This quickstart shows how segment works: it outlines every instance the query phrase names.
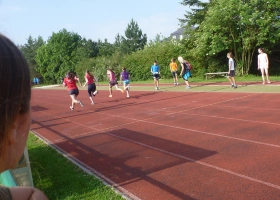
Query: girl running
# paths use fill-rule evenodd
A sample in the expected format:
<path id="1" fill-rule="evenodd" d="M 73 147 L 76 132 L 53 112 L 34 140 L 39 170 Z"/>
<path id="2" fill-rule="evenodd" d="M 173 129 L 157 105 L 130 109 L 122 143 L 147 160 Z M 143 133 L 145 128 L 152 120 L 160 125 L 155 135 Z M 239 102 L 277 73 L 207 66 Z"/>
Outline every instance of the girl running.
<path id="1" fill-rule="evenodd" d="M 130 81 L 129 78 L 130 80 L 130 75 L 128 71 L 127 72 L 125 67 L 122 67 L 122 71 L 120 76 L 120 80 L 123 81 L 123 87 L 125 91 L 126 89 L 127 97 L 131 96 L 129 95 L 129 91 L 130 85 L 129 86 Z"/>
<path id="2" fill-rule="evenodd" d="M 120 92 L 124 93 L 124 91 L 118 87 L 118 83 L 116 79 L 115 73 L 110 69 L 107 69 L 107 74 L 109 81 L 109 95 L 110 93 L 109 97 L 112 97 L 112 87 L 115 86 L 117 90 L 122 91 Z"/>
<path id="3" fill-rule="evenodd" d="M 95 81 L 96 83 L 96 81 L 94 77 L 89 71 L 88 69 L 85 74 L 85 78 L 84 76 L 86 82 L 85 83 L 83 86 L 84 88 L 87 84 L 88 86 L 88 94 L 91 101 L 91 104 L 94 105 L 94 100 L 93 102 L 92 96 L 94 96 L 99 92 L 96 89 Z"/>
<path id="4" fill-rule="evenodd" d="M 79 92 L 78 88 L 76 84 L 77 81 L 81 82 L 79 81 L 79 77 L 78 79 L 73 72 L 68 72 L 68 74 L 67 78 L 65 78 L 63 83 L 64 87 L 67 87 L 67 89 L 72 100 L 72 103 L 70 107 L 71 110 L 75 110 L 74 109 L 75 104 L 79 104 L 83 107 L 84 106 L 82 102 L 76 99 L 77 95 L 78 97 Z"/>

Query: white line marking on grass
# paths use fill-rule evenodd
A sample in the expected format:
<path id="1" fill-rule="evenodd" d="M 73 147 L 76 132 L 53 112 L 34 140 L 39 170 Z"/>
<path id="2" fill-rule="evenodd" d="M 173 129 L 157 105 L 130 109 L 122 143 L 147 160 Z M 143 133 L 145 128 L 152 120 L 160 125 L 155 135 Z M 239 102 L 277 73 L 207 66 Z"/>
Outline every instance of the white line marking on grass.
<path id="1" fill-rule="evenodd" d="M 48 85 L 46 86 L 41 86 L 31 88 L 33 89 L 44 89 L 46 88 L 57 87 L 61 85 Z"/>

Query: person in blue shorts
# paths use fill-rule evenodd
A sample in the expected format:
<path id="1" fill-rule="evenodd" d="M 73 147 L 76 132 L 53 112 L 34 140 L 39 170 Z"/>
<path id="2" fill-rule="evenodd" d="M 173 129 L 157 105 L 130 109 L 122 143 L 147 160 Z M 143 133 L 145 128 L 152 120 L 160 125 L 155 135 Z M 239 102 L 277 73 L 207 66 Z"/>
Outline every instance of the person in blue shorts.
<path id="1" fill-rule="evenodd" d="M 160 67 L 158 65 L 156 60 L 155 59 L 154 64 L 155 65 L 151 66 L 151 72 L 153 76 L 155 87 L 156 90 L 160 90 L 159 86 L 160 72 Z"/>
<path id="2" fill-rule="evenodd" d="M 129 82 L 130 84 L 130 75 L 128 71 L 127 71 L 125 67 L 122 67 L 122 71 L 120 76 L 120 80 L 123 81 L 123 87 L 127 94 L 128 99 L 130 96 L 129 91 L 130 87 Z"/>
<path id="3" fill-rule="evenodd" d="M 190 89 L 191 88 L 188 81 L 188 78 L 191 77 L 190 67 L 187 65 L 187 61 L 182 58 L 183 57 L 178 57 L 178 61 L 180 62 L 181 66 L 181 71 L 180 76 L 182 76 L 183 80 L 184 80 L 186 85 L 186 89 Z"/>

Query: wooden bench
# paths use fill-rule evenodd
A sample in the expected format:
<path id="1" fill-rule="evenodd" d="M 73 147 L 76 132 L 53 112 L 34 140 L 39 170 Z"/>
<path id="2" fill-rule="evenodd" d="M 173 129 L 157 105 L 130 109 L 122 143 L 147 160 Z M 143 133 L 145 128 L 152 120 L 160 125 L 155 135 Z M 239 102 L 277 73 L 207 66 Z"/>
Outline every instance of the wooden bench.
<path id="1" fill-rule="evenodd" d="M 216 75 L 220 75 L 221 76 L 227 77 L 228 73 L 229 72 L 216 72 L 214 73 L 205 73 L 204 75 L 206 76 L 206 80 L 207 80 L 216 76 Z"/>

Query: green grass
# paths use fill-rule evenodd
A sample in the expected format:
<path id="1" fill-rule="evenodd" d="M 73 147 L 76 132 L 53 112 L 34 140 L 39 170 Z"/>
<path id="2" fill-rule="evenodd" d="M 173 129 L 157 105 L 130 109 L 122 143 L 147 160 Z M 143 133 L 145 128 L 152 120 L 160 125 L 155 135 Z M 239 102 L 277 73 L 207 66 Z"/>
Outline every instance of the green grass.
<path id="1" fill-rule="evenodd" d="M 44 143 L 39 139 L 31 132 L 28 139 L 28 150 L 33 178 L 34 184 L 35 187 L 41 189 L 47 195 L 49 199 L 56 200 L 90 200 L 94 199 L 103 200 L 119 200 L 123 199 L 120 195 L 116 193 L 111 187 L 104 185 L 101 181 L 97 179 L 93 176 L 86 173 L 67 159 L 60 154 L 55 150 Z"/>

